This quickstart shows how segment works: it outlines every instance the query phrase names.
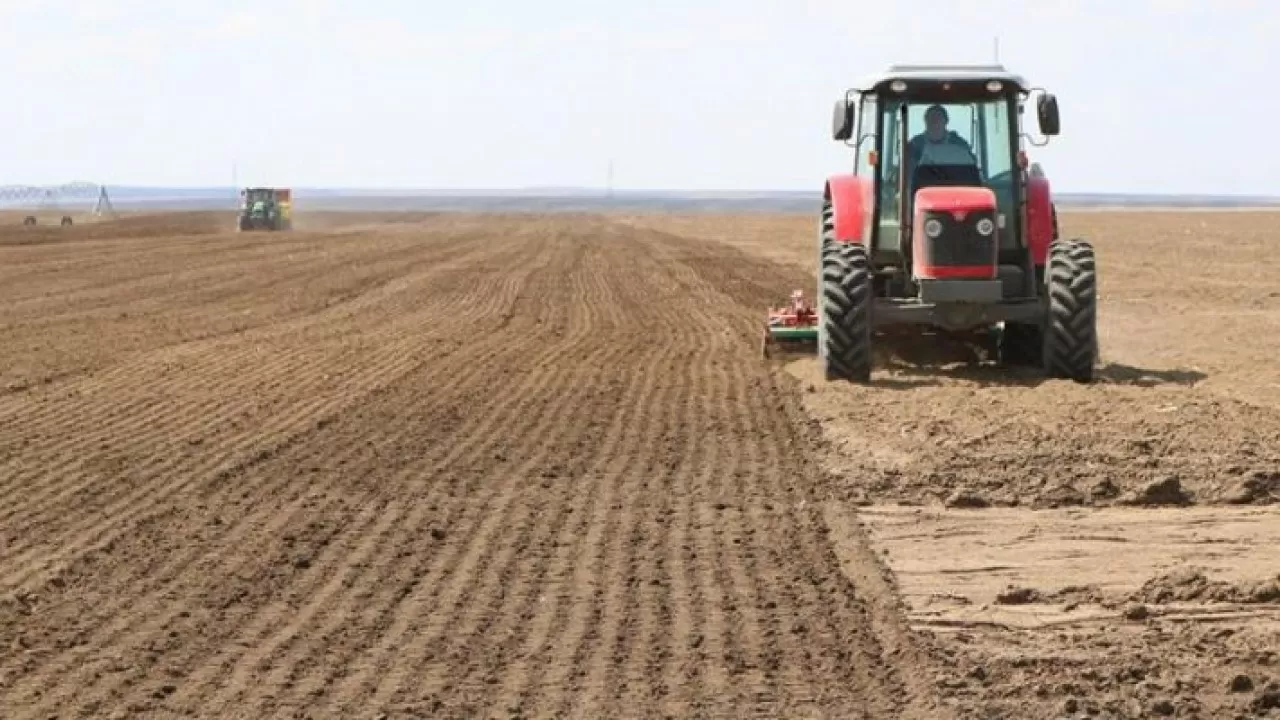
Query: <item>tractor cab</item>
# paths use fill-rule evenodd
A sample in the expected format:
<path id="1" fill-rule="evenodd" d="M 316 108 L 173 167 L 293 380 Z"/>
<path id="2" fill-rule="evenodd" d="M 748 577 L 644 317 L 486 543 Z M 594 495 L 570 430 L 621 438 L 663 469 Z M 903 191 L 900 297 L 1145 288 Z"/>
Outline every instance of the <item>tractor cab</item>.
<path id="1" fill-rule="evenodd" d="M 1028 160 L 1022 144 L 1024 99 L 1031 90 L 1023 78 L 998 65 L 960 66 L 896 66 L 874 77 L 836 103 L 832 127 L 834 139 L 848 142 L 855 148 L 854 175 L 869 179 L 872 192 L 867 208 L 868 241 L 873 261 L 879 268 L 898 267 L 905 271 L 901 278 L 909 281 L 917 242 L 954 232 L 996 239 L 997 265 L 1016 266 L 1028 271 L 1027 283 L 1034 282 L 1029 225 L 1025 212 L 1028 197 L 1026 175 Z M 1059 122 L 1056 98 L 1046 93 L 1039 96 L 1037 110 L 1040 132 L 1047 137 L 1058 134 Z M 1034 288 L 1028 283 L 1023 291 L 1034 296 Z"/>
<path id="2" fill-rule="evenodd" d="M 275 194 L 273 189 L 267 188 L 248 188 L 242 194 L 242 208 L 246 209 L 252 212 L 262 212 L 274 206 L 275 202 Z"/>

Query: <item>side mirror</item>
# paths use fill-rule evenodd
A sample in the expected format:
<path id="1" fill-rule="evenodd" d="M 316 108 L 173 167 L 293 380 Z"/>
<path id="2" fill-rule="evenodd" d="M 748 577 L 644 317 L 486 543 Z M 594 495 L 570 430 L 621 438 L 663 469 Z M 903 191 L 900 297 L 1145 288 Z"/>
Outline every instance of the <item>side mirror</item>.
<path id="1" fill-rule="evenodd" d="M 846 98 L 842 98 L 835 103 L 832 120 L 832 138 L 837 141 L 847 141 L 853 136 L 855 125 L 855 106 Z"/>
<path id="2" fill-rule="evenodd" d="M 1037 101 L 1037 113 L 1040 132 L 1046 136 L 1057 136 L 1060 132 L 1060 123 L 1059 110 L 1056 98 L 1053 94 L 1047 92 L 1040 95 Z"/>

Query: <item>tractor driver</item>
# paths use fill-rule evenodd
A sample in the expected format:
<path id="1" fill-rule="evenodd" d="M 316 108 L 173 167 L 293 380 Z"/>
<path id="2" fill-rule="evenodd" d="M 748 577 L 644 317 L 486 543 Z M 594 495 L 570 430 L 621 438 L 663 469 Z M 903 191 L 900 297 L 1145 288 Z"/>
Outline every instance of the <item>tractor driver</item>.
<path id="1" fill-rule="evenodd" d="M 906 172 L 908 182 L 913 189 L 918 180 L 915 176 L 917 168 L 921 166 L 937 168 L 928 174 L 932 180 L 950 179 L 945 185 L 959 180 L 961 184 L 970 184 L 964 180 L 978 181 L 978 161 L 969 143 L 957 133 L 947 129 L 949 118 L 947 111 L 942 105 L 934 104 L 927 109 L 925 115 L 926 130 L 909 140 Z"/>
<path id="2" fill-rule="evenodd" d="M 934 104 L 925 111 L 926 130 L 912 138 L 909 142 L 908 167 L 912 169 L 919 163 L 938 165 L 977 165 L 977 160 L 969 143 L 956 132 L 947 129 L 949 118 L 948 112 L 942 105 Z"/>

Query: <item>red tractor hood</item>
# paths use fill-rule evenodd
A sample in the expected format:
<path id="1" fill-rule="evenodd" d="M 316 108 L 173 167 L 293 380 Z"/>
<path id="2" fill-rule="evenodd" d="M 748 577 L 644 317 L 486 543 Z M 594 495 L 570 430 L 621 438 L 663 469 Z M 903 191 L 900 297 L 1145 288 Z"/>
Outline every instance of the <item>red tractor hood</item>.
<path id="1" fill-rule="evenodd" d="M 996 206 L 996 198 L 993 191 L 984 187 L 957 186 L 929 187 L 918 190 L 915 197 L 915 211 L 920 212 L 950 212 L 960 218 L 969 212 L 979 210 L 994 210 Z"/>

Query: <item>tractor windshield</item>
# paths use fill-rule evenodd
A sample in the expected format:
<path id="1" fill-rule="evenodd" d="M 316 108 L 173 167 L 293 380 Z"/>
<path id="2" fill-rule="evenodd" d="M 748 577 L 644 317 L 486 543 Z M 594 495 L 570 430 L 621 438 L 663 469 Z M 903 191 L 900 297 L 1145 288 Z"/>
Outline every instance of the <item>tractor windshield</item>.
<path id="1" fill-rule="evenodd" d="M 1012 221 L 1015 206 L 1014 201 L 1013 171 L 1017 149 L 1015 129 L 1016 121 L 1010 111 L 1014 107 L 1008 98 L 994 98 L 989 100 L 947 103 L 890 100 L 881 107 L 883 133 L 881 147 L 883 181 L 880 208 L 880 223 L 885 235 L 894 236 L 904 204 L 899 194 L 899 178 L 905 173 L 908 194 L 913 192 L 915 179 L 932 167 L 948 175 L 947 184 L 982 185 L 996 192 L 999 214 Z M 907 140 L 906 157 L 902 157 L 904 136 Z M 1008 222 L 1006 227 L 1016 228 L 1017 222 Z M 1008 241 L 1017 242 L 1007 232 Z"/>

